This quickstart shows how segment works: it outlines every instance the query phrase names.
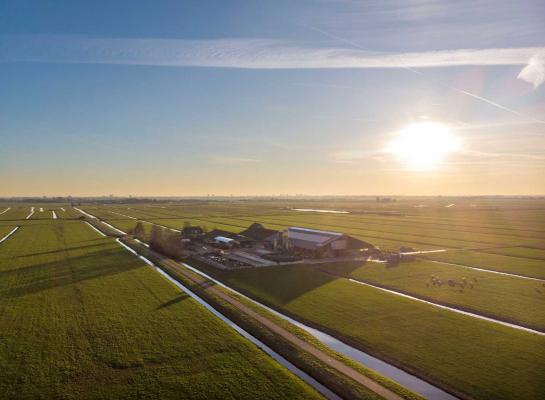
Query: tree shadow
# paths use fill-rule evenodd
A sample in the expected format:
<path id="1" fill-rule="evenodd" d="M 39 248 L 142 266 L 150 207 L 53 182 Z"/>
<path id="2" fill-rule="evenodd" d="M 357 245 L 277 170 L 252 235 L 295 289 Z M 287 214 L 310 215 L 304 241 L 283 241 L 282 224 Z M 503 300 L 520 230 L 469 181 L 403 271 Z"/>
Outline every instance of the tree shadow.
<path id="1" fill-rule="evenodd" d="M 175 298 L 163 303 L 154 309 L 157 310 L 155 311 L 166 308 L 185 300 L 191 298 L 189 297 L 192 297 L 185 293 L 183 293 L 176 297 Z"/>
<path id="2" fill-rule="evenodd" d="M 48 251 L 38 252 L 18 255 L 13 257 L 14 258 L 22 258 L 41 255 L 51 254 L 62 253 L 66 251 L 71 251 L 96 247 L 103 247 L 104 245 L 103 238 L 98 238 L 103 242 L 99 243 L 86 245 L 70 247 L 66 247 L 65 249 L 60 249 Z M 94 242 L 97 239 L 93 239 Z"/>
<path id="3" fill-rule="evenodd" d="M 0 281 L 13 283 L 8 287 L 0 290 L 0 298 L 17 298 L 38 293 L 43 291 L 66 286 L 93 279 L 120 274 L 136 269 L 146 267 L 135 258 L 133 262 L 127 262 L 119 259 L 119 249 L 105 249 L 100 251 L 95 251 L 81 256 L 65 258 L 61 260 L 45 263 L 35 264 L 20 268 L 0 271 Z"/>

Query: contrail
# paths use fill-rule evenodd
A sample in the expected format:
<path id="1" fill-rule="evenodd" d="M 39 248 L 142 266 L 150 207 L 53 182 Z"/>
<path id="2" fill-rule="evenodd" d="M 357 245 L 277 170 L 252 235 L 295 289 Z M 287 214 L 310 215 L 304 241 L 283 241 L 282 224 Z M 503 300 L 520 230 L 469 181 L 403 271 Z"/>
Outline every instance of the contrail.
<path id="1" fill-rule="evenodd" d="M 459 93 L 461 93 L 482 101 L 487 103 L 497 108 L 518 116 L 524 118 L 531 120 L 538 123 L 545 124 L 545 121 L 538 119 L 534 117 L 523 114 L 517 111 L 504 106 L 498 103 L 483 97 L 464 90 L 449 86 L 445 85 L 446 87 Z"/>
<path id="2" fill-rule="evenodd" d="M 478 100 L 482 101 L 499 109 L 520 117 L 542 124 L 545 124 L 545 120 L 543 120 L 530 116 L 524 114 L 500 104 L 494 101 L 470 92 L 430 79 L 422 72 L 411 67 L 399 65 L 399 68 L 405 69 L 411 72 L 419 75 L 425 78 L 429 81 L 461 94 L 463 94 Z M 328 37 L 352 46 L 361 50 L 366 50 L 366 49 L 354 42 L 330 33 L 321 29 L 315 27 L 307 26 L 307 28 L 318 32 Z"/>

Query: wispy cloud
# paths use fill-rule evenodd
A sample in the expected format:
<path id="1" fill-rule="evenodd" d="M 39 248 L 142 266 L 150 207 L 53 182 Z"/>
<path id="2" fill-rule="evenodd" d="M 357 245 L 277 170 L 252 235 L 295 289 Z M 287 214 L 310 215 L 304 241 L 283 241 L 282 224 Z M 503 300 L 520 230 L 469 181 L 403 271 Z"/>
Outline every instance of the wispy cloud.
<path id="1" fill-rule="evenodd" d="M 261 160 L 254 158 L 239 157 L 225 156 L 215 155 L 208 158 L 215 164 L 229 166 L 240 166 L 259 163 L 261 162 Z"/>
<path id="2" fill-rule="evenodd" d="M 188 67 L 193 66 L 260 69 L 351 68 L 391 68 L 442 67 L 472 65 L 527 65 L 529 60 L 545 56 L 545 47 L 466 49 L 422 52 L 392 53 L 373 52 L 360 49 L 261 39 L 229 39 L 207 40 L 104 38 L 73 36 L 1 36 L 0 41 L 0 61 L 5 62 L 25 61 L 30 62 L 99 63 L 112 64 L 126 64 Z"/>

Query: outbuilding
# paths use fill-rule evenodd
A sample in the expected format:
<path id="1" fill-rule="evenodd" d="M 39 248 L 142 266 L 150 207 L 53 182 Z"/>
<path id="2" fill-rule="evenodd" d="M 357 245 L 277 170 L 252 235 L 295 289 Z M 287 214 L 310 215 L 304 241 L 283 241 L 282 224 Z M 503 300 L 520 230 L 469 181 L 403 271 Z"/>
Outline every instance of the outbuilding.
<path id="1" fill-rule="evenodd" d="M 352 237 L 340 232 L 328 231 L 297 227 L 291 227 L 287 229 L 287 248 L 304 257 L 321 258 L 338 257 L 352 255 L 375 249 L 375 247 L 371 244 Z"/>
<path id="2" fill-rule="evenodd" d="M 215 243 L 225 248 L 230 248 L 234 247 L 240 243 L 236 241 L 237 240 L 227 237 L 222 236 L 218 236 L 214 238 Z"/>

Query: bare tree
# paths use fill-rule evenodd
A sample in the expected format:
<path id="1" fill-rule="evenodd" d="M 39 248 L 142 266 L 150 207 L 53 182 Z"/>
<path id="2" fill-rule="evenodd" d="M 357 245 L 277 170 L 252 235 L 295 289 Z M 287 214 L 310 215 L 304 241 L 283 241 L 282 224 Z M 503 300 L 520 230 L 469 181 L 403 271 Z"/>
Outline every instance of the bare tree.
<path id="1" fill-rule="evenodd" d="M 154 225 L 151 231 L 149 243 L 151 248 L 165 255 L 175 258 L 180 258 L 184 256 L 184 251 L 183 244 L 181 240 L 181 234 L 170 231 L 156 225 Z"/>
<path id="2" fill-rule="evenodd" d="M 163 239 L 164 229 L 156 225 L 153 225 L 151 230 L 149 243 L 151 248 L 160 252 L 162 251 Z"/>
<path id="3" fill-rule="evenodd" d="M 145 241 L 146 238 L 145 229 L 142 223 L 143 222 L 138 222 L 134 228 L 132 234 L 137 238 L 141 240 Z"/>

